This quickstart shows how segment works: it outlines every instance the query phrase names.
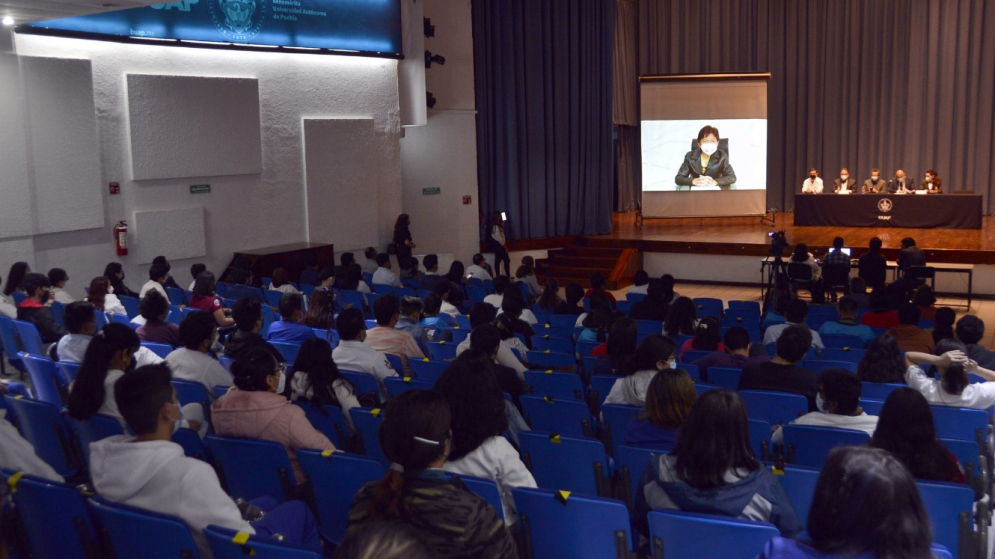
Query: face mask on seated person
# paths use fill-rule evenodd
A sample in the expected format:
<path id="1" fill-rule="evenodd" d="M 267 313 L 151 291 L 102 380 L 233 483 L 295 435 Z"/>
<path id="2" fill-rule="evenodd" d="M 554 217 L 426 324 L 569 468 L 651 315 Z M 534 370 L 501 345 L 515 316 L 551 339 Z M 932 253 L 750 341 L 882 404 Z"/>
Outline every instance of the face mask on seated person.
<path id="1" fill-rule="evenodd" d="M 841 181 L 845 182 L 848 181 L 849 176 L 847 175 L 841 175 L 840 177 Z"/>
<path id="2" fill-rule="evenodd" d="M 704 143 L 700 145 L 701 149 L 705 154 L 710 156 L 714 154 L 717 150 L 718 144 L 709 142 L 710 143 Z"/>

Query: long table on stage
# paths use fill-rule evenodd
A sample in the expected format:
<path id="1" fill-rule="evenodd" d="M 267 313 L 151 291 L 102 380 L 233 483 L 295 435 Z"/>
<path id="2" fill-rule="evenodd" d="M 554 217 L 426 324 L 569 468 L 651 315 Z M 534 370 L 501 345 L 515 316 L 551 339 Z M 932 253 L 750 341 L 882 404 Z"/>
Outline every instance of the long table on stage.
<path id="1" fill-rule="evenodd" d="M 915 195 L 859 194 L 844 195 L 828 194 L 814 195 L 800 194 L 795 196 L 794 224 L 798 226 L 894 227 L 919 228 L 980 229 L 982 225 L 982 195 Z"/>

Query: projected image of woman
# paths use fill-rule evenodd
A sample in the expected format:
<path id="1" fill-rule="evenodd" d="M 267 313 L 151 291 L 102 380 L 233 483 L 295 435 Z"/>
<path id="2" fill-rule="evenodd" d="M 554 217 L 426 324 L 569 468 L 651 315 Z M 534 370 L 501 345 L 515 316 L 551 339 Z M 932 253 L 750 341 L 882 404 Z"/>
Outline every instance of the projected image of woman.
<path id="1" fill-rule="evenodd" d="M 718 149 L 720 136 L 717 128 L 706 124 L 698 133 L 698 148 L 691 150 L 685 155 L 683 163 L 675 179 L 676 185 L 689 186 L 712 186 L 727 187 L 735 183 L 737 179 L 726 152 Z"/>

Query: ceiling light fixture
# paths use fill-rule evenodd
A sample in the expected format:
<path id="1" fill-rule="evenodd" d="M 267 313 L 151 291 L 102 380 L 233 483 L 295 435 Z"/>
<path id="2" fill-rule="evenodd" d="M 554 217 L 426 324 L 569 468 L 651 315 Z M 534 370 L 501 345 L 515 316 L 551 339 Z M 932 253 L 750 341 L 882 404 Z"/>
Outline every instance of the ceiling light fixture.
<path id="1" fill-rule="evenodd" d="M 13 18 L 10 16 L 4 16 L 2 20 L 2 24 L 5 26 L 13 26 L 15 22 Z"/>

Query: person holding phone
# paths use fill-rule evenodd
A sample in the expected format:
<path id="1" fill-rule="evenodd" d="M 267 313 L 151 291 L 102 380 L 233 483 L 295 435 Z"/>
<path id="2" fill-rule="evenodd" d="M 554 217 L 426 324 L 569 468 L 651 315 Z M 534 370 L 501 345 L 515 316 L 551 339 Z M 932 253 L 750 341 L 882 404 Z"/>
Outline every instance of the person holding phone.
<path id="1" fill-rule="evenodd" d="M 688 152 L 675 179 L 676 185 L 687 186 L 712 186 L 727 187 L 735 183 L 737 179 L 726 152 L 719 149 L 719 141 L 720 135 L 718 129 L 710 125 L 706 125 L 699 131 L 697 139 L 698 147 Z"/>
<path id="2" fill-rule="evenodd" d="M 25 276 L 22 285 L 27 295 L 26 299 L 18 305 L 17 319 L 33 323 L 37 328 L 43 342 L 47 345 L 57 343 L 67 332 L 56 320 L 52 311 L 51 306 L 53 299 L 50 282 L 47 276 L 39 273 L 30 273 Z"/>

